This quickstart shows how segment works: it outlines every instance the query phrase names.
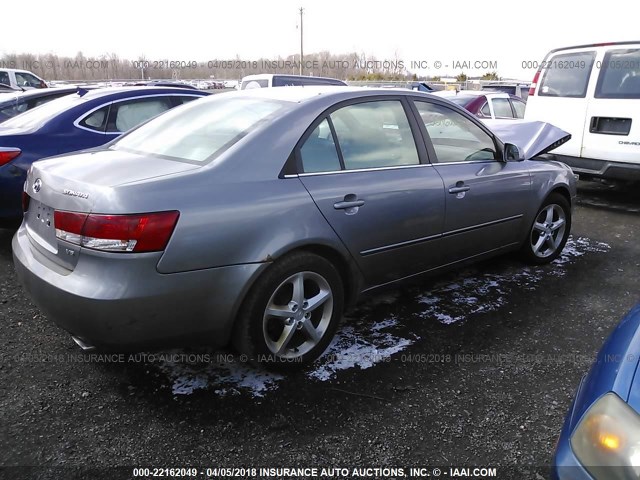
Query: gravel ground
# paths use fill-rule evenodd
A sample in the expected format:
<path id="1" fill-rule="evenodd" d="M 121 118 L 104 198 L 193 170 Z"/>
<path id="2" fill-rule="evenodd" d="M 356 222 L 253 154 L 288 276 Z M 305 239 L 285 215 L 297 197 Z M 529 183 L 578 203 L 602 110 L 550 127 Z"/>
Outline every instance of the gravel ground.
<path id="1" fill-rule="evenodd" d="M 636 192 L 583 183 L 574 216 L 573 235 L 563 258 L 549 266 L 528 269 L 512 256 L 498 259 L 441 277 L 423 280 L 365 299 L 347 318 L 328 355 L 306 371 L 283 377 L 250 369 L 228 353 L 202 349 L 158 352 L 153 356 L 99 358 L 81 354 L 69 336 L 49 322 L 23 294 L 13 271 L 9 230 L 0 230 L 0 324 L 3 334 L 0 371 L 0 474 L 12 478 L 72 478 L 72 472 L 8 467 L 110 467 L 117 466 L 286 467 L 481 466 L 498 467 L 498 478 L 545 478 L 553 447 L 577 384 L 609 332 L 640 297 L 637 286 L 640 282 L 640 195 Z M 123 478 L 132 477 L 129 468 Z"/>

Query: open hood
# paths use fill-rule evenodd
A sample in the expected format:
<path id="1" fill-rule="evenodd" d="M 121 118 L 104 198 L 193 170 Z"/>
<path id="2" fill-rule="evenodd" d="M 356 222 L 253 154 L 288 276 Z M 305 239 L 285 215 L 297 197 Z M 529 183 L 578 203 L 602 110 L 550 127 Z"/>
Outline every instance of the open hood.
<path id="1" fill-rule="evenodd" d="M 488 128 L 495 133 L 498 138 L 504 143 L 510 143 L 516 145 L 520 150 L 525 159 L 530 159 L 548 152 L 567 142 L 571 138 L 571 134 L 546 122 L 518 120 L 494 120 L 488 119 L 483 121 Z"/>

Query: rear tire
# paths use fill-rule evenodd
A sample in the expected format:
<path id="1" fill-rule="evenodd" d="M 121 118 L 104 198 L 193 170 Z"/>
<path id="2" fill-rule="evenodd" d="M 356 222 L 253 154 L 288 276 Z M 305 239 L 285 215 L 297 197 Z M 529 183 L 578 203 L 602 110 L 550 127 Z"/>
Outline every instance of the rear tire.
<path id="1" fill-rule="evenodd" d="M 538 265 L 550 263 L 560 255 L 567 241 L 571 227 L 571 208 L 569 203 L 563 195 L 556 193 L 551 193 L 539 209 L 529 230 L 526 240 L 521 249 L 521 255 L 526 262 Z"/>
<path id="2" fill-rule="evenodd" d="M 254 284 L 241 307 L 234 329 L 233 344 L 251 363 L 271 369 L 288 370 L 302 367 L 317 359 L 327 348 L 333 337 L 343 313 L 344 295 L 343 281 L 337 269 L 325 258 L 308 252 L 297 252 L 276 261 Z"/>

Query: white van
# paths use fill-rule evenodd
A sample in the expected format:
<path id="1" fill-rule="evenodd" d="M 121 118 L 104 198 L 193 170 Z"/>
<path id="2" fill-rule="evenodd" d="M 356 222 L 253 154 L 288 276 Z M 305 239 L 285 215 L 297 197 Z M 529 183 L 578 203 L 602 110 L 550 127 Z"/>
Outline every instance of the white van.
<path id="1" fill-rule="evenodd" d="M 44 80 L 31 72 L 24 70 L 0 68 L 0 84 L 6 85 L 19 90 L 25 90 L 37 88 L 47 88 L 48 86 Z"/>
<path id="2" fill-rule="evenodd" d="M 562 48 L 550 51 L 538 67 L 529 94 L 524 120 L 539 120 L 551 123 L 571 133 L 572 139 L 553 151 L 557 159 L 567 164 L 583 178 L 600 178 L 616 180 L 640 180 L 640 42 L 619 42 Z"/>
<path id="3" fill-rule="evenodd" d="M 240 90 L 255 88 L 262 88 L 286 86 L 329 85 L 346 86 L 347 84 L 340 80 L 331 78 L 294 75 L 272 74 L 258 74 L 243 77 L 240 87 Z"/>

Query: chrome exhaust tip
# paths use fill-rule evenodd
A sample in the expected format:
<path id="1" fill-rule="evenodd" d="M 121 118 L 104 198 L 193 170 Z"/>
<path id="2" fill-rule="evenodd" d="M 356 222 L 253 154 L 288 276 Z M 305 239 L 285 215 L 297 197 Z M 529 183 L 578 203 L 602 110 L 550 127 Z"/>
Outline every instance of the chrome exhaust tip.
<path id="1" fill-rule="evenodd" d="M 88 352 L 96 350 L 95 346 L 90 344 L 78 337 L 74 336 L 71 337 L 74 341 L 83 351 Z"/>

